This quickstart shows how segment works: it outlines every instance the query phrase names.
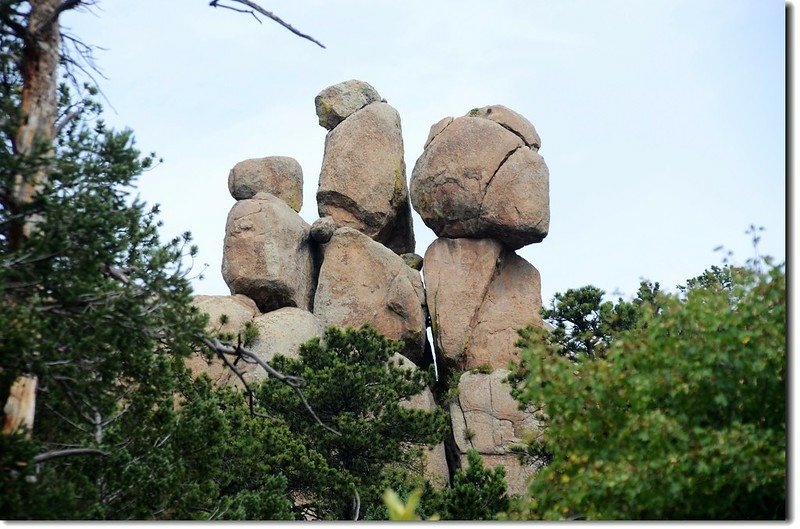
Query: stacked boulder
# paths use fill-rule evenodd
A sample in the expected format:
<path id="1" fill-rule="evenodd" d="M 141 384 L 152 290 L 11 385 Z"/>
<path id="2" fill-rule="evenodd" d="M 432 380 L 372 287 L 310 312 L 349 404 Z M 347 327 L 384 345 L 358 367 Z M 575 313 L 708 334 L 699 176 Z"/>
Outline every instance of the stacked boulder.
<path id="1" fill-rule="evenodd" d="M 403 144 L 399 113 L 384 101 L 371 85 L 356 79 L 325 88 L 314 100 L 320 125 L 328 129 L 317 196 L 320 217 L 331 216 L 338 225 L 356 229 L 399 254 L 414 252 L 414 238 L 406 179 Z"/>
<path id="2" fill-rule="evenodd" d="M 254 329 L 254 339 L 247 347 L 268 363 L 276 354 L 292 357 L 299 357 L 299 346 L 313 337 L 322 337 L 324 325 L 312 312 L 318 265 L 315 250 L 310 237 L 310 226 L 297 214 L 302 205 L 303 173 L 298 161 L 287 157 L 273 156 L 242 161 L 231 169 L 228 179 L 229 190 L 236 202 L 230 210 L 226 224 L 223 253 L 222 274 L 231 291 L 231 296 L 196 296 L 193 303 L 209 317 L 207 332 L 212 335 L 245 336 L 249 325 Z M 264 378 L 265 372 L 253 364 L 241 364 L 237 366 L 242 378 L 237 377 L 218 360 L 195 357 L 187 362 L 194 373 L 206 372 L 217 384 L 230 384 L 236 387 Z"/>
<path id="3" fill-rule="evenodd" d="M 549 171 L 538 150 L 542 142 L 531 122 L 505 106 L 497 105 L 474 109 L 461 118 L 447 117 L 434 124 L 412 174 L 410 188 L 414 209 L 439 238 L 431 244 L 424 255 L 424 276 L 439 373 L 461 373 L 450 410 L 452 425 L 451 452 L 457 463 L 465 461 L 467 449 L 477 449 L 488 466 L 505 465 L 510 492 L 521 493 L 534 467 L 520 464 L 512 449 L 523 442 L 522 431 L 537 431 L 536 409 L 518 410 L 507 383 L 508 367 L 518 359 L 516 330 L 528 325 L 543 326 L 539 311 L 541 305 L 540 276 L 536 268 L 515 253 L 516 248 L 543 240 L 549 229 Z"/>
<path id="4" fill-rule="evenodd" d="M 446 118 L 434 125 L 407 187 L 400 116 L 369 84 L 354 79 L 326 88 L 314 99 L 320 125 L 328 130 L 316 199 L 320 218 L 309 226 L 301 217 L 303 174 L 299 164 L 291 158 L 276 156 L 241 161 L 229 172 L 228 187 L 236 201 L 226 219 L 222 272 L 231 296 L 197 296 L 194 303 L 209 316 L 209 332 L 256 335 L 249 347 L 267 362 L 277 353 L 296 357 L 300 343 L 323 335 L 325 327 L 371 325 L 388 338 L 404 341 L 403 364 L 413 370 L 436 361 L 441 381 L 458 374 L 458 397 L 448 403 L 454 438 L 428 452 L 427 472 L 432 481 L 444 486 L 471 447 L 479 451 L 487 465 L 505 465 L 511 493 L 523 493 L 525 480 L 536 469 L 519 464 L 511 449 L 522 442 L 523 432 L 541 428 L 537 409 L 519 410 L 508 389 L 506 367 L 517 359 L 516 330 L 527 325 L 542 325 L 539 272 L 514 251 L 546 237 L 549 223 L 548 169 L 538 151 L 541 142 L 532 123 L 500 104 L 473 110 L 462 118 Z M 206 371 L 217 383 L 240 385 L 264 376 L 260 368 L 244 371 L 242 379 L 232 377 L 219 362 L 196 357 L 189 362 L 194 372 Z M 415 243 L 411 220 L 411 204 L 438 237 L 422 257 L 413 253 Z M 403 405 L 428 410 L 438 405 L 430 389 Z M 428 343 L 426 328 L 431 325 L 434 344 Z"/>
<path id="5" fill-rule="evenodd" d="M 241 161 L 229 173 L 229 186 L 232 196 L 238 200 L 228 214 L 225 232 L 222 267 L 223 278 L 234 294 L 242 294 L 254 300 L 260 310 L 266 312 L 284 307 L 296 307 L 311 311 L 313 301 L 315 265 L 310 240 L 310 227 L 298 214 L 302 201 L 302 172 L 297 162 L 287 163 L 284 156 Z"/>

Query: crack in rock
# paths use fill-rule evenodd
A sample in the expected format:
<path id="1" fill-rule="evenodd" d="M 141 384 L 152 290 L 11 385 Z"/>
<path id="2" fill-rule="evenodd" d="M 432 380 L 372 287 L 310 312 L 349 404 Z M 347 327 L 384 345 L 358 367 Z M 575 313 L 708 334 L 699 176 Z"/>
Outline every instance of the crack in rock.
<path id="1" fill-rule="evenodd" d="M 347 120 L 363 109 L 372 104 L 378 103 L 383 102 L 381 103 L 386 103 L 385 99 L 378 101 L 371 101 L 363 105 L 351 113 L 336 124 L 333 128 L 329 130 L 327 134 L 331 133 L 338 127 Z"/>
<path id="2" fill-rule="evenodd" d="M 540 145 L 535 143 L 530 143 L 517 131 L 506 124 L 501 123 L 493 120 L 489 120 L 496 123 L 515 135 L 519 137 L 528 148 L 539 150 Z M 483 119 L 488 119 L 487 117 Z"/>
<path id="3" fill-rule="evenodd" d="M 491 276 L 487 282 L 485 287 L 480 297 L 480 301 L 476 306 L 469 324 L 467 337 L 461 349 L 461 354 L 465 356 L 467 352 L 470 348 L 474 339 L 476 328 L 480 322 L 480 316 L 484 305 L 492 284 L 500 274 L 504 264 L 503 253 L 501 252 L 498 256 Z"/>
<path id="4" fill-rule="evenodd" d="M 526 147 L 524 143 L 523 145 L 519 145 L 507 153 L 500 163 L 497 168 L 487 182 L 484 188 L 480 203 L 478 215 L 479 219 L 483 211 L 483 207 L 488 190 L 492 182 L 498 173 L 502 168 L 511 156 L 512 156 L 519 150 Z"/>
<path id="5" fill-rule="evenodd" d="M 426 150 L 433 142 L 433 141 L 441 135 L 455 120 L 455 119 L 451 117 L 449 122 L 439 131 L 424 144 L 423 150 Z"/>

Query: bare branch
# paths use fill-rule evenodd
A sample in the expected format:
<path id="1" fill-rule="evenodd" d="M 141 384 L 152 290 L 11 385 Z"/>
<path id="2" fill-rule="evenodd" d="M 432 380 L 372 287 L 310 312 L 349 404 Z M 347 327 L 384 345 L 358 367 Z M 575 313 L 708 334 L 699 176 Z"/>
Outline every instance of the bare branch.
<path id="1" fill-rule="evenodd" d="M 360 509 L 361 503 L 359 494 L 357 489 L 354 487 L 354 494 L 355 496 L 353 502 L 353 511 L 354 513 L 353 520 L 357 521 L 359 519 Z"/>
<path id="2" fill-rule="evenodd" d="M 209 4 L 212 7 L 219 7 L 243 13 L 248 13 L 254 16 L 260 22 L 256 13 L 258 13 L 274 21 L 287 29 L 299 37 L 306 39 L 316 44 L 324 49 L 324 45 L 314 38 L 301 32 L 289 24 L 273 13 L 266 10 L 254 2 L 247 0 L 226 0 L 232 2 L 247 6 L 249 10 L 238 8 L 218 3 L 221 0 L 212 0 Z"/>
<path id="3" fill-rule="evenodd" d="M 67 125 L 71 122 L 78 118 L 82 113 L 82 109 L 75 109 L 63 117 L 55 126 L 55 134 L 58 135 L 63 129 Z"/>
<path id="4" fill-rule="evenodd" d="M 108 453 L 98 449 L 88 448 L 73 448 L 71 449 L 56 450 L 43 453 L 38 455 L 33 458 L 33 462 L 37 464 L 56 458 L 83 455 L 100 455 L 105 456 L 109 455 Z"/>
<path id="5" fill-rule="evenodd" d="M 313 410 L 300 389 L 304 379 L 297 377 L 280 373 L 254 353 L 240 346 L 236 347 L 225 345 L 217 339 L 210 339 L 202 335 L 200 338 L 202 342 L 224 360 L 226 360 L 223 355 L 229 355 L 241 358 L 246 361 L 253 362 L 257 364 L 261 367 L 272 377 L 288 385 L 298 396 L 306 409 L 319 425 L 338 436 L 343 434 L 323 423 Z"/>
<path id="6" fill-rule="evenodd" d="M 261 19 L 257 16 L 255 12 L 251 10 L 237 8 L 230 6 L 213 2 L 210 5 L 221 8 L 227 9 L 236 12 L 241 13 L 248 14 L 252 15 L 255 20 L 261 24 L 262 23 Z"/>

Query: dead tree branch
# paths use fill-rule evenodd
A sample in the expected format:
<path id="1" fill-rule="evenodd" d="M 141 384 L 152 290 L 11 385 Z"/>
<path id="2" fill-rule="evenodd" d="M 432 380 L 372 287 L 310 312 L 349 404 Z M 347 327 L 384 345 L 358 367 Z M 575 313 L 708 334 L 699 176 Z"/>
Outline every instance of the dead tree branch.
<path id="1" fill-rule="evenodd" d="M 70 448 L 72 449 L 55 450 L 43 453 L 38 455 L 33 458 L 33 463 L 38 464 L 42 463 L 51 459 L 64 457 L 84 455 L 98 455 L 105 456 L 109 455 L 108 453 L 98 449 L 88 448 Z"/>
<path id="2" fill-rule="evenodd" d="M 281 373 L 265 362 L 254 353 L 248 350 L 240 345 L 236 347 L 224 344 L 215 338 L 211 339 L 205 336 L 201 336 L 200 338 L 204 344 L 222 358 L 228 367 L 234 367 L 223 355 L 232 356 L 250 363 L 258 364 L 261 367 L 272 377 L 289 386 L 298 396 L 306 409 L 318 424 L 327 430 L 337 435 L 341 435 L 341 433 L 321 421 L 307 401 L 301 390 L 303 383 L 302 378 Z M 234 371 L 242 381 L 241 375 L 234 368 Z"/>
<path id="3" fill-rule="evenodd" d="M 254 2 L 247 0 L 227 0 L 227 1 L 243 5 L 250 9 L 239 8 L 219 3 L 222 0 L 213 0 L 208 4 L 212 7 L 217 7 L 230 10 L 241 13 L 251 14 L 260 23 L 262 22 L 258 17 L 257 13 L 262 15 L 274 21 L 298 36 L 314 43 L 323 48 L 327 48 L 323 44 L 311 36 L 301 32 L 289 24 L 273 13 L 266 10 Z"/>

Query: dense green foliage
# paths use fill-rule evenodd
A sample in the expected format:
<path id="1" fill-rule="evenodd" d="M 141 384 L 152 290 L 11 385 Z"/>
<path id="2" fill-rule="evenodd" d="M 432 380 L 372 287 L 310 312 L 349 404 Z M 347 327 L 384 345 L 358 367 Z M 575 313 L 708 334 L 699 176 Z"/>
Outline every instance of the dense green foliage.
<path id="1" fill-rule="evenodd" d="M 408 493 L 397 493 L 392 489 L 387 489 L 383 496 L 384 505 L 373 519 L 410 520 L 497 520 L 509 507 L 504 467 L 500 466 L 490 469 L 485 467 L 479 453 L 470 449 L 467 453 L 467 466 L 458 469 L 453 476 L 451 487 L 436 489 L 428 483 Z"/>
<path id="2" fill-rule="evenodd" d="M 553 325 L 552 333 L 544 335 L 550 344 L 562 348 L 560 353 L 574 360 L 604 356 L 607 348 L 616 335 L 635 326 L 639 320 L 644 305 L 655 301 L 660 291 L 659 283 L 642 282 L 636 297 L 631 303 L 620 299 L 615 303 L 608 301 L 603 301 L 604 291 L 594 286 L 587 286 L 577 289 L 570 289 L 563 293 L 556 293 L 550 307 L 542 309 L 541 316 Z"/>
<path id="3" fill-rule="evenodd" d="M 468 450 L 467 455 L 468 461 L 466 467 L 460 469 L 454 474 L 451 487 L 423 496 L 423 501 L 426 511 L 436 513 L 443 520 L 492 520 L 509 507 L 509 501 L 505 479 L 505 469 L 501 466 L 491 469 L 485 467 L 479 454 L 474 450 Z"/>
<path id="4" fill-rule="evenodd" d="M 530 328 L 521 333 L 523 365 L 518 374 L 519 399 L 543 404 L 549 416 L 548 426 L 535 449 L 550 454 L 552 460 L 530 483 L 530 503 L 511 517 L 554 519 L 565 518 L 611 519 L 780 519 L 785 517 L 786 487 L 786 325 L 785 272 L 767 259 L 739 267 L 717 267 L 688 282 L 679 295 L 657 294 L 641 305 L 630 329 L 604 334 L 604 355 L 566 355 L 566 340 L 556 341 Z"/>
<path id="5" fill-rule="evenodd" d="M 299 360 L 277 357 L 273 364 L 285 374 L 302 377 L 305 382 L 303 390 L 309 404 L 322 421 L 336 430 L 338 434 L 321 428 L 308 412 L 300 398 L 288 387 L 273 379 L 265 381 L 257 392 L 259 402 L 269 414 L 283 417 L 294 437 L 323 459 L 326 467 L 290 477 L 289 489 L 305 498 L 306 512 L 323 518 L 345 519 L 354 517 L 354 492 L 358 490 L 362 514 L 371 506 L 380 505 L 383 492 L 387 487 L 408 488 L 421 471 L 420 447 L 442 442 L 446 421 L 444 411 L 438 408 L 432 412 L 404 407 L 402 402 L 421 392 L 433 379 L 429 372 L 404 367 L 395 356 L 402 347 L 401 343 L 389 340 L 368 327 L 358 330 L 329 328 L 322 341 L 314 339 L 301 347 Z"/>
<path id="6" fill-rule="evenodd" d="M 4 35 L 0 45 L 0 192 L 3 202 L 0 214 L 0 394 L 4 402 L 13 381 L 20 375 L 37 376 L 38 385 L 35 422 L 31 440 L 22 435 L 2 436 L 0 474 L 3 484 L 0 512 L 3 518 L 118 518 L 154 516 L 163 509 L 157 494 L 174 486 L 159 454 L 160 440 L 172 433 L 174 393 L 189 381 L 182 360 L 196 349 L 196 335 L 202 332 L 204 319 L 189 305 L 191 291 L 180 261 L 191 251 L 188 235 L 163 244 L 158 240 L 156 212 L 131 195 L 136 178 L 153 160 L 139 155 L 128 132 L 111 132 L 98 117 L 100 106 L 90 100 L 73 98 L 64 86 L 60 94 L 61 112 L 75 114 L 51 145 L 41 145 L 29 156 L 16 152 L 14 133 L 20 117 L 20 43 Z M 29 203 L 13 202 L 15 182 L 42 170 L 48 175 L 47 183 Z M 33 456 L 74 447 L 96 449 L 93 454 L 56 458 L 34 466 Z M 11 226 L 35 220 L 30 236 L 15 244 L 10 235 Z"/>

